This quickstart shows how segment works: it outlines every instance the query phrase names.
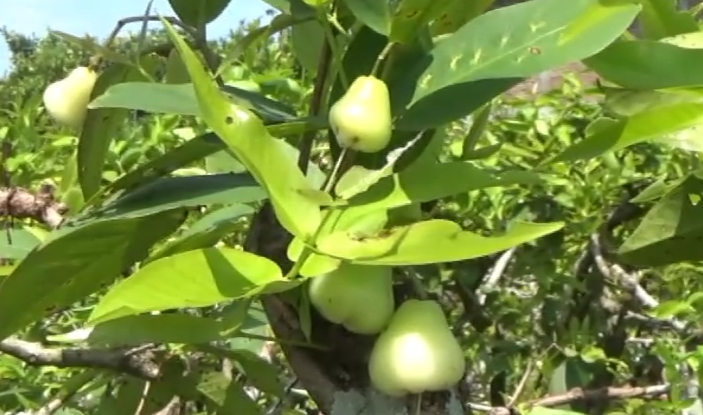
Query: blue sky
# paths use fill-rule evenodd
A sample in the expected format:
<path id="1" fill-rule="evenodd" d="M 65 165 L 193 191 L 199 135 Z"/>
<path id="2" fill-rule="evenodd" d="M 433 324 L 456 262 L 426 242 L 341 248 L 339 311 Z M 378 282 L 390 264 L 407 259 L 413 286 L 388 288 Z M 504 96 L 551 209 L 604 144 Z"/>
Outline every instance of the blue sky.
<path id="1" fill-rule="evenodd" d="M 0 0 L 0 25 L 24 33 L 44 34 L 48 28 L 54 29 L 80 36 L 87 33 L 102 37 L 107 35 L 113 28 L 117 20 L 123 17 L 144 14 L 148 0 L 123 0 L 119 1 L 97 0 Z M 269 7 L 262 0 L 232 0 L 227 9 L 209 28 L 209 38 L 227 34 L 229 29 L 237 26 L 241 19 L 251 19 L 262 16 Z M 154 0 L 151 11 L 166 15 L 173 15 L 167 0 Z M 9 67 L 8 52 L 4 42 L 0 42 L 0 75 L 6 72 Z M 140 31 L 140 23 L 126 27 L 126 30 Z M 157 21 L 150 25 L 159 25 Z"/>

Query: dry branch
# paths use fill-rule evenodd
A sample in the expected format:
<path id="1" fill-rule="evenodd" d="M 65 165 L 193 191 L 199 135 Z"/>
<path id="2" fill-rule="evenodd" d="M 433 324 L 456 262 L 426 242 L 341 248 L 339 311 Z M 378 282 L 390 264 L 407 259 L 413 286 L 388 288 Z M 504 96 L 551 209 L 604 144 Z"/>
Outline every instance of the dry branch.
<path id="1" fill-rule="evenodd" d="M 161 372 L 160 367 L 153 352 L 154 346 L 148 345 L 130 348 L 59 348 L 47 347 L 39 343 L 26 341 L 14 338 L 9 338 L 0 342 L 0 352 L 13 356 L 32 366 L 51 366 L 63 368 L 81 368 L 106 369 L 121 373 L 128 374 L 146 380 L 154 380 L 159 378 Z"/>

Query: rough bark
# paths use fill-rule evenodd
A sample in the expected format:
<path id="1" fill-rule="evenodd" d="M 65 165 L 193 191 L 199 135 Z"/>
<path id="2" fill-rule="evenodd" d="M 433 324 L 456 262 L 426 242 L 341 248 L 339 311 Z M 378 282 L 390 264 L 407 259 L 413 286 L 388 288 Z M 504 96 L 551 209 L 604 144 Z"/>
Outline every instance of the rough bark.
<path id="1" fill-rule="evenodd" d="M 350 333 L 339 326 L 328 323 L 312 311 L 312 338 L 314 342 L 328 347 L 329 351 L 324 351 L 287 345 L 280 346 L 291 368 L 317 405 L 321 412 L 327 415 L 380 415 L 411 414 L 434 415 L 462 415 L 466 413 L 457 390 L 423 395 L 420 401 L 416 395 L 403 398 L 393 398 L 383 395 L 370 386 L 367 371 L 367 361 L 374 340 L 374 336 L 363 336 Z M 271 205 L 267 202 L 255 215 L 245 243 L 245 250 L 272 259 L 286 272 L 292 265 L 286 255 L 286 249 L 292 238 L 278 223 Z M 296 311 L 286 300 L 284 295 L 266 295 L 261 299 L 271 327 L 277 337 L 302 341 L 303 337 Z M 417 406 L 419 401 L 421 406 L 419 412 Z"/>

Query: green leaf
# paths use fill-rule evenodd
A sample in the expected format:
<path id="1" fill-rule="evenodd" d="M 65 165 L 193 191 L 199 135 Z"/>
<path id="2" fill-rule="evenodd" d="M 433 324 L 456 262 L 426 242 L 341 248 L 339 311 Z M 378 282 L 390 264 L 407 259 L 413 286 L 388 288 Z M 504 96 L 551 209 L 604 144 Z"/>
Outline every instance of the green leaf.
<path id="1" fill-rule="evenodd" d="M 369 237 L 360 237 L 350 232 L 335 232 L 320 238 L 317 247 L 322 253 L 341 258 L 348 259 L 360 264 L 402 266 L 427 264 L 458 261 L 481 257 L 505 250 L 555 232 L 563 228 L 563 223 L 537 223 L 515 222 L 507 233 L 500 236 L 486 237 L 470 232 L 462 230 L 460 225 L 448 220 L 435 219 L 382 231 Z"/>
<path id="2" fill-rule="evenodd" d="M 619 36 L 631 23 L 639 10 L 639 5 L 625 3 L 613 4 L 592 0 L 534 0 L 494 10 L 474 19 L 436 45 L 428 59 L 407 71 L 406 77 L 391 89 L 397 91 L 394 98 L 394 108 L 406 108 L 399 115 L 397 127 L 406 130 L 419 130 L 441 125 L 471 113 L 489 100 L 528 77 L 536 76 L 543 71 L 568 64 L 595 54 Z"/>
<path id="3" fill-rule="evenodd" d="M 179 37 L 169 23 L 163 21 L 170 36 L 185 63 L 192 80 L 204 120 L 223 140 L 247 169 L 267 191 L 277 217 L 283 226 L 294 235 L 312 235 L 320 224 L 321 218 L 319 205 L 305 197 L 302 193 L 316 190 L 310 184 L 294 162 L 285 153 L 283 149 L 268 132 L 261 121 L 250 112 L 231 103 L 218 89 L 187 44 Z"/>
<path id="4" fill-rule="evenodd" d="M 426 29 L 428 23 L 443 14 L 451 3 L 447 0 L 443 1 L 427 0 L 401 0 L 397 4 L 393 13 L 391 23 L 389 38 L 393 41 L 402 44 L 408 44 L 413 42 L 421 31 Z M 381 5 L 388 4 L 387 2 L 374 2 Z"/>
<path id="5" fill-rule="evenodd" d="M 91 324 L 100 323 L 120 317 L 148 312 L 176 308 L 212 306 L 223 301 L 248 297 L 258 294 L 285 291 L 300 283 L 285 280 L 278 266 L 270 260 L 256 255 L 230 248 L 206 248 L 186 252 L 163 258 L 150 262 L 138 271 L 112 288 L 95 308 L 89 320 Z"/>
<path id="6" fill-rule="evenodd" d="M 209 213 L 195 222 L 182 234 L 175 239 L 162 246 L 159 250 L 152 254 L 149 261 L 187 251 L 214 246 L 217 242 L 230 235 L 242 227 L 242 223 L 237 220 L 244 216 L 254 213 L 254 208 L 250 206 L 242 204 L 235 204 L 235 205 L 224 207 Z"/>
<path id="7" fill-rule="evenodd" d="M 198 116 L 200 113 L 195 95 L 191 84 L 164 84 L 148 82 L 131 82 L 117 84 L 110 87 L 101 95 L 93 100 L 88 107 L 92 109 L 99 108 L 118 108 L 147 111 L 145 112 Z"/>
<path id="8" fill-rule="evenodd" d="M 388 35 L 390 31 L 391 21 L 391 12 L 388 1 L 368 0 L 344 0 L 344 2 L 353 15 L 361 22 L 376 32 L 382 35 Z"/>
<path id="9" fill-rule="evenodd" d="M 639 143 L 658 139 L 673 134 L 679 133 L 692 127 L 700 126 L 703 121 L 703 103 L 688 103 L 684 102 L 663 107 L 655 107 L 616 121 L 610 122 L 595 131 L 584 139 L 571 146 L 551 160 L 552 163 L 589 159 Z"/>
<path id="10" fill-rule="evenodd" d="M 659 107 L 663 107 L 674 104 L 700 101 L 700 94 L 686 89 L 640 90 L 635 90 L 620 88 L 606 87 L 602 87 L 605 94 L 605 105 L 608 110 L 616 114 L 627 117 L 643 111 Z"/>
<path id="11" fill-rule="evenodd" d="M 22 228 L 13 227 L 0 231 L 0 258 L 18 260 L 20 260 L 27 256 L 33 249 L 41 243 L 41 240 L 23 226 Z"/>
<path id="12" fill-rule="evenodd" d="M 703 49 L 692 49 L 650 40 L 637 40 L 635 41 L 621 41 L 615 42 L 597 54 L 583 61 L 586 65 L 604 79 L 622 87 L 636 90 L 659 89 L 678 87 L 697 86 L 703 85 L 703 72 L 689 70 L 703 65 Z"/>
<path id="13" fill-rule="evenodd" d="M 90 222 L 78 227 L 64 227 L 52 233 L 49 238 L 28 255 L 9 276 L 0 280 L 0 339 L 4 339 L 31 322 L 40 320 L 59 308 L 71 305 L 95 292 L 121 275 L 129 267 L 146 256 L 153 244 L 171 234 L 183 223 L 184 213 L 176 211 L 142 218 L 98 221 Z"/>
<path id="14" fill-rule="evenodd" d="M 115 346 L 126 345 L 138 345 L 148 343 L 171 343 L 190 344 L 205 343 L 222 340 L 222 324 L 210 318 L 184 314 L 161 314 L 159 315 L 150 315 L 128 316 L 105 322 L 93 327 L 87 341 L 91 344 L 95 344 Z"/>
<path id="15" fill-rule="evenodd" d="M 469 191 L 493 187 L 511 186 L 521 184 L 535 184 L 541 182 L 540 177 L 528 171 L 510 171 L 499 173 L 492 173 L 478 168 L 469 162 L 447 162 L 412 166 L 400 172 L 381 179 L 365 192 L 353 197 L 349 201 L 349 205 L 363 207 L 370 210 L 397 207 L 413 203 L 431 201 Z M 459 176 L 463 180 L 456 180 Z"/>
<path id="16" fill-rule="evenodd" d="M 77 158 L 78 162 L 78 175 L 81 188 L 85 201 L 91 198 L 100 190 L 105 162 L 112 139 L 129 114 L 128 110 L 120 109 L 101 108 L 88 111 L 79 138 Z M 91 95 L 93 99 L 102 94 L 111 86 L 119 83 L 144 80 L 144 75 L 135 67 L 115 62 L 99 75 Z M 153 71 L 160 61 L 155 57 L 143 57 L 141 65 L 148 72 Z"/>
<path id="17" fill-rule="evenodd" d="M 87 217 L 115 218 L 124 217 L 140 217 L 175 208 L 204 206 L 218 204 L 258 202 L 267 198 L 266 194 L 252 177 L 247 173 L 239 174 L 226 174 L 174 177 L 162 178 L 135 189 L 100 208 L 88 213 Z"/>
<path id="18" fill-rule="evenodd" d="M 327 40 L 325 34 L 324 30 L 319 20 L 315 19 L 296 25 L 291 28 L 291 45 L 293 49 L 295 57 L 302 67 L 311 72 L 316 73 L 322 47 Z M 290 14 L 295 18 L 313 18 L 317 17 L 317 11 L 313 8 L 299 0 L 293 0 L 290 5 Z"/>
<path id="19" fill-rule="evenodd" d="M 197 29 L 203 27 L 217 18 L 226 8 L 231 0 L 199 0 L 195 1 L 189 0 L 169 0 L 169 3 L 176 14 L 182 22 Z"/>
<path id="20" fill-rule="evenodd" d="M 700 248 L 703 237 L 703 224 L 699 219 L 703 213 L 703 207 L 700 198 L 703 193 L 703 174 L 698 171 L 689 175 L 679 186 L 668 193 L 649 210 L 636 229 L 619 248 L 618 253 L 622 260 L 635 265 L 647 267 L 654 267 L 691 261 L 703 261 L 703 252 Z"/>
<path id="21" fill-rule="evenodd" d="M 463 0 L 444 0 L 447 4 L 446 9 L 430 24 L 430 30 L 433 37 L 453 33 L 467 22 L 479 16 L 487 10 L 493 4 L 495 0 L 474 0 L 470 2 Z"/>
<path id="22" fill-rule="evenodd" d="M 207 133 L 191 139 L 177 147 L 158 157 L 150 161 L 139 166 L 135 169 L 121 177 L 107 186 L 107 191 L 111 192 L 129 189 L 153 181 L 178 169 L 193 163 L 219 151 L 225 150 L 227 147 L 223 141 L 214 133 Z"/>
<path id="23" fill-rule="evenodd" d="M 131 82 L 113 85 L 89 104 L 89 108 L 118 108 L 147 111 L 153 113 L 159 113 L 200 116 L 200 108 L 192 84 L 164 84 L 149 82 Z M 255 92 L 247 91 L 226 85 L 221 87 L 230 97 L 232 101 L 252 111 L 268 123 L 276 123 L 296 120 L 295 111 L 286 105 Z"/>
<path id="24" fill-rule="evenodd" d="M 654 40 L 690 32 L 698 32 L 699 28 L 695 18 L 688 12 L 679 10 L 677 2 L 669 0 L 641 0 L 642 10 L 639 16 L 640 27 L 643 38 Z"/>
<path id="25" fill-rule="evenodd" d="M 262 413 L 257 403 L 248 395 L 244 389 L 244 385 L 240 381 L 233 379 L 228 386 L 225 393 L 225 398 L 221 405 L 217 410 L 216 415 L 230 415 L 234 413 L 244 415 L 261 415 Z"/>

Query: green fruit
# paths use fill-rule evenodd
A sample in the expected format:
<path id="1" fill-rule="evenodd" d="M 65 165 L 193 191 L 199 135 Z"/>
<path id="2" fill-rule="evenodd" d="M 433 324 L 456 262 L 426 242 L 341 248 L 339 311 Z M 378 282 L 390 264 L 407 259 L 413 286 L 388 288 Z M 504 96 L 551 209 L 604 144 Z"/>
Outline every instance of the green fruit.
<path id="1" fill-rule="evenodd" d="M 50 84 L 43 93 L 43 102 L 46 109 L 50 116 L 60 123 L 70 127 L 77 128 L 81 126 L 85 117 L 93 88 L 97 79 L 97 74 L 91 68 L 85 67 L 77 67 L 72 71 L 63 79 Z"/>
<path id="2" fill-rule="evenodd" d="M 372 384 L 380 391 L 391 396 L 397 396 L 444 390 L 459 382 L 466 370 L 466 363 L 462 349 L 450 330 L 446 319 L 439 304 L 432 300 L 407 300 L 398 308 L 385 331 L 378 337 L 371 353 L 369 364 L 369 374 Z"/>
<path id="3" fill-rule="evenodd" d="M 376 334 L 384 329 L 393 315 L 395 305 L 392 287 L 392 269 L 388 267 L 359 265 L 346 263 L 342 263 L 336 270 L 326 274 L 312 278 L 308 287 L 310 302 L 321 315 L 330 322 L 341 325 L 351 332 L 362 334 Z"/>
<path id="4" fill-rule="evenodd" d="M 392 131 L 392 121 L 389 92 L 387 85 L 381 80 L 372 76 L 360 76 L 353 81 L 348 90 L 329 110 L 329 122 L 339 144 L 343 148 L 347 148 L 366 153 L 373 153 L 383 150 L 390 142 Z"/>

